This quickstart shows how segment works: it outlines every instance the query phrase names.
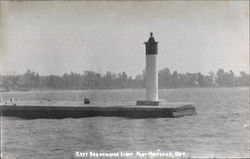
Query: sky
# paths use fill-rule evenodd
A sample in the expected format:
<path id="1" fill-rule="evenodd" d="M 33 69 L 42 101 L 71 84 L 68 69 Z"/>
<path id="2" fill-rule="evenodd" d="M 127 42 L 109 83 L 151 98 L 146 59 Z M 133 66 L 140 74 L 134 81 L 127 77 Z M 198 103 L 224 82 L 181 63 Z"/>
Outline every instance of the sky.
<path id="1" fill-rule="evenodd" d="M 60 75 L 72 72 L 82 73 L 87 70 L 92 70 L 103 74 L 109 71 L 117 73 L 123 71 L 129 75 L 134 76 L 141 73 L 145 67 L 145 47 L 143 43 L 148 40 L 150 31 L 154 33 L 155 40 L 159 42 L 158 47 L 158 69 L 162 69 L 168 67 L 172 72 L 175 70 L 182 73 L 191 72 L 189 73 L 200 72 L 206 74 L 210 71 L 216 72 L 219 68 L 223 68 L 225 71 L 232 70 L 237 74 L 241 71 L 249 72 L 249 1 L 129 1 L 54 1 L 41 1 L 37 2 L 27 1 L 20 1 L 8 2 L 0 2 L 0 54 L 1 74 L 20 74 L 24 73 L 29 69 L 43 75 L 53 74 Z"/>

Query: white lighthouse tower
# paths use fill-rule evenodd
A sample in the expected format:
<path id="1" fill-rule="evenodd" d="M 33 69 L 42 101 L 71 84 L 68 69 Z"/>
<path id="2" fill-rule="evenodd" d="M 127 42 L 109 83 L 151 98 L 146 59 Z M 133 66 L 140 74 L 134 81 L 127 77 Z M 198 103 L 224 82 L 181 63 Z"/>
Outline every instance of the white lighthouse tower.
<path id="1" fill-rule="evenodd" d="M 146 100 L 143 100 L 137 101 L 137 105 L 159 105 L 158 90 L 158 77 L 157 62 L 157 58 L 158 50 L 157 46 L 158 42 L 155 41 L 153 35 L 152 31 L 148 40 L 148 41 L 144 43 L 146 47 Z"/>

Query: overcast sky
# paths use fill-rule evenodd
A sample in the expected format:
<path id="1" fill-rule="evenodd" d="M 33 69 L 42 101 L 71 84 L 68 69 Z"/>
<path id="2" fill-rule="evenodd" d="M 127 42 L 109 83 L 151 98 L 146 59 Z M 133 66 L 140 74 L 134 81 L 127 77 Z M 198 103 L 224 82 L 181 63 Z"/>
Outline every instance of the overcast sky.
<path id="1" fill-rule="evenodd" d="M 223 68 L 227 71 L 231 68 L 236 74 L 240 71 L 249 71 L 249 1 L 243 1 L 239 2 L 233 1 L 193 1 L 189 2 L 181 1 L 176 2 L 172 1 L 141 2 L 137 1 L 125 1 L 121 2 L 115 1 L 106 2 L 68 1 L 48 1 L 38 2 L 24 1 L 22 2 L 0 2 L 1 7 L 0 22 L 0 56 L 2 68 L 1 73 L 24 73 L 26 69 L 30 69 L 44 75 L 51 74 L 56 74 L 61 75 L 71 71 L 81 73 L 85 70 L 90 70 L 97 71 L 104 74 L 107 71 L 118 72 L 123 71 L 133 76 L 142 72 L 145 66 L 145 47 L 143 43 L 148 39 L 150 32 L 153 32 L 155 38 L 159 43 L 158 65 L 159 69 L 167 67 L 172 71 L 176 70 L 181 73 L 192 72 L 199 72 L 206 73 L 210 71 L 216 72 L 218 68 Z"/>

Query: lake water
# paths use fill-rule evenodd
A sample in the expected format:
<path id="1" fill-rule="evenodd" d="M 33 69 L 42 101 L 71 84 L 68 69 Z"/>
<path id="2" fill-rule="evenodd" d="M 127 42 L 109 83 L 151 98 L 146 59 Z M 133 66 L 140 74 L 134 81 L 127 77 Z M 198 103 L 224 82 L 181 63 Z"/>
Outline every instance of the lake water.
<path id="1" fill-rule="evenodd" d="M 167 118 L 131 119 L 115 117 L 96 117 L 76 119 L 69 118 L 60 120 L 43 119 L 29 120 L 18 119 L 6 117 L 2 117 L 2 151 L 4 158 L 17 159 L 21 159 L 60 158 L 64 159 L 75 158 L 84 158 L 75 156 L 76 151 L 85 152 L 116 152 L 125 151 L 129 152 L 142 151 L 154 151 L 185 152 L 188 157 L 249 157 L 250 146 L 249 139 L 250 128 L 249 125 L 249 88 L 208 88 L 204 89 L 199 88 L 195 89 L 175 89 L 159 90 L 160 98 L 170 102 L 194 102 L 198 114 L 194 116 L 188 116 L 180 118 Z M 11 97 L 19 98 L 23 100 L 39 100 L 49 98 L 56 100 L 81 100 L 85 97 L 90 97 L 91 101 L 95 101 L 100 103 L 119 102 L 131 102 L 145 98 L 145 90 L 106 90 L 92 91 L 54 91 L 32 92 L 10 92 L 1 94 L 3 99 L 7 99 Z"/>

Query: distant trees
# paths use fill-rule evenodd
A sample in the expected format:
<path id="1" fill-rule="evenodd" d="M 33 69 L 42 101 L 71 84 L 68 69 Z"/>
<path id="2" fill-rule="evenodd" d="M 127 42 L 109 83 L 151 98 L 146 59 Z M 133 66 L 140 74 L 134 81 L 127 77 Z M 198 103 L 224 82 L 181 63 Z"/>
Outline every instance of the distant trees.
<path id="1" fill-rule="evenodd" d="M 15 74 L 11 75 L 0 75 L 0 91 L 17 90 L 44 89 L 63 89 L 67 90 L 102 89 L 114 89 L 137 88 L 145 88 L 145 69 L 142 73 L 137 75 L 133 78 L 129 76 L 124 72 L 121 72 L 116 74 L 109 71 L 103 75 L 99 73 L 92 71 L 86 71 L 82 74 L 72 72 L 69 74 L 66 73 L 61 76 L 56 75 L 42 76 L 37 73 L 32 71 L 28 69 L 23 75 L 19 75 Z M 171 72 L 169 68 L 165 68 L 159 71 L 159 88 L 163 89 L 168 88 L 198 87 L 235 87 L 250 86 L 250 75 L 244 72 L 245 71 L 240 72 L 240 76 L 235 76 L 234 72 L 230 69 L 228 73 L 222 69 L 218 69 L 217 73 L 209 72 L 206 76 L 200 73 L 179 73 L 176 71 Z"/>
<path id="2" fill-rule="evenodd" d="M 224 86 L 228 87 L 241 86 L 249 86 L 249 82 L 250 78 L 249 74 L 247 74 L 244 72 L 240 72 L 240 75 L 242 76 L 236 77 L 231 69 L 229 72 L 225 72 L 223 69 L 219 69 L 217 72 L 216 83 L 221 87 L 226 87 Z"/>
<path id="3" fill-rule="evenodd" d="M 39 87 L 39 74 L 31 71 L 31 70 L 28 69 L 26 73 L 25 72 L 23 79 L 24 77 L 24 87 L 28 87 L 35 88 Z M 18 77 L 16 76 L 17 78 L 15 82 L 17 82 Z"/>
<path id="4" fill-rule="evenodd" d="M 159 81 L 159 88 L 164 88 L 173 86 L 172 85 L 172 78 L 170 70 L 167 68 L 165 68 L 159 71 L 159 77 L 158 75 Z"/>
<path id="5" fill-rule="evenodd" d="M 249 78 L 250 78 L 249 74 L 247 74 L 243 71 L 241 71 L 240 74 L 242 76 L 238 77 L 238 80 L 236 80 L 237 86 L 249 86 L 250 85 L 250 81 Z"/>

